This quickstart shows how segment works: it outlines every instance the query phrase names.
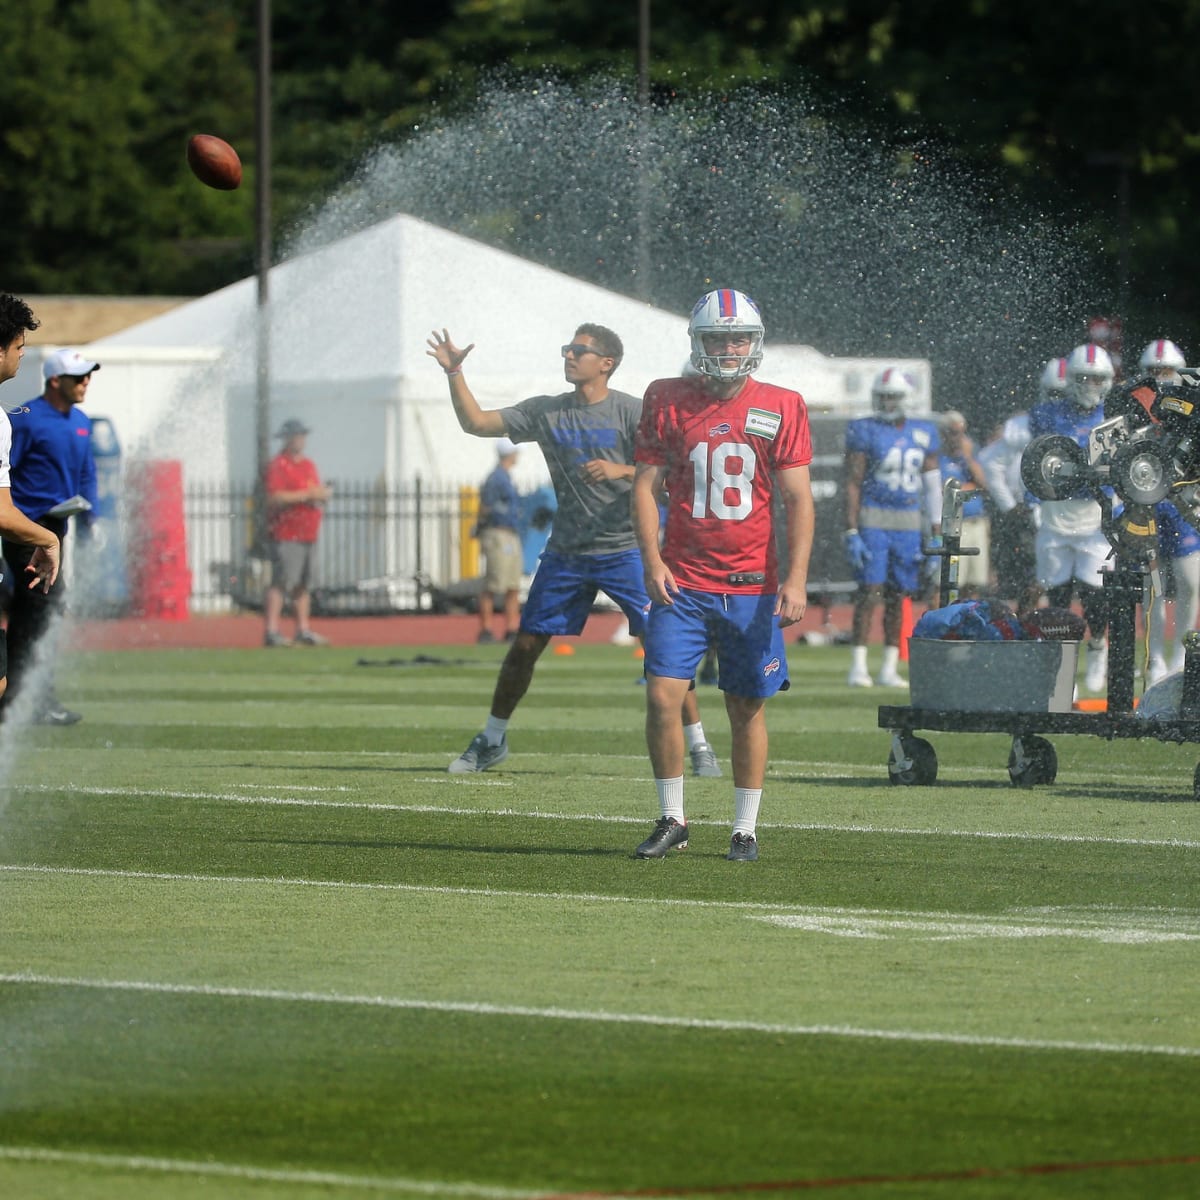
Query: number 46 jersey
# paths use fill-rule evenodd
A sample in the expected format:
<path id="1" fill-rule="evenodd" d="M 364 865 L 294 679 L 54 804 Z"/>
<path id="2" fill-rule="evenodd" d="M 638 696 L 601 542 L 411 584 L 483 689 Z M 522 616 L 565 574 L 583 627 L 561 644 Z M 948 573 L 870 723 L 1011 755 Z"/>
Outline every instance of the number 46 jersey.
<path id="1" fill-rule="evenodd" d="M 778 585 L 772 506 L 774 472 L 812 463 L 811 436 L 805 403 L 799 393 L 749 378 L 738 394 L 727 401 L 712 396 L 699 378 L 657 379 L 646 391 L 635 451 L 636 462 L 666 468 L 667 511 L 663 558 L 680 586 L 707 593 L 773 593 Z M 730 584 L 729 575 L 738 573 L 762 573 L 762 583 Z"/>

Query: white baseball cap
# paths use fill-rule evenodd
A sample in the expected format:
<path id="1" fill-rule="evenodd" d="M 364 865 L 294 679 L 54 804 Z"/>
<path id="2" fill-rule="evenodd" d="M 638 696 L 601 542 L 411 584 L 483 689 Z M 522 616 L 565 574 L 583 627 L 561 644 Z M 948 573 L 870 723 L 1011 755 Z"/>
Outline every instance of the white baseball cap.
<path id="1" fill-rule="evenodd" d="M 85 357 L 76 350 L 67 348 L 55 351 L 44 360 L 42 369 L 44 380 L 63 375 L 85 376 L 100 368 L 101 364 Z"/>
<path id="2" fill-rule="evenodd" d="M 497 456 L 501 459 L 518 453 L 519 449 L 517 445 L 507 437 L 502 437 L 497 440 L 496 446 Z"/>

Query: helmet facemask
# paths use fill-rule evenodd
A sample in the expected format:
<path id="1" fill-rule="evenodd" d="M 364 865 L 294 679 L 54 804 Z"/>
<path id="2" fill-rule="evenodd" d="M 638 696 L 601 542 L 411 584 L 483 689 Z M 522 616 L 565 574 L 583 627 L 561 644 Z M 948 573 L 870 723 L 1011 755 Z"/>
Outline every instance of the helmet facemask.
<path id="1" fill-rule="evenodd" d="M 731 289 L 721 289 L 707 294 L 696 304 L 689 322 L 689 332 L 692 348 L 690 363 L 700 375 L 727 382 L 750 376 L 762 363 L 765 331 L 757 305 L 747 296 Z M 705 334 L 715 338 L 745 339 L 735 350 L 730 345 L 705 347 Z"/>

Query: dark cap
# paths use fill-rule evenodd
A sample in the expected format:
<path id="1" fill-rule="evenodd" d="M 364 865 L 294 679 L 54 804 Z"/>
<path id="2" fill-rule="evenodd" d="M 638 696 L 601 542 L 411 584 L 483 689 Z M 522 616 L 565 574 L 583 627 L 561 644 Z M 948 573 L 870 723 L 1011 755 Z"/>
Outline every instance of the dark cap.
<path id="1" fill-rule="evenodd" d="M 289 438 L 297 435 L 310 433 L 310 429 L 303 424 L 300 420 L 294 418 L 286 420 L 277 432 L 276 436 L 282 438 Z"/>

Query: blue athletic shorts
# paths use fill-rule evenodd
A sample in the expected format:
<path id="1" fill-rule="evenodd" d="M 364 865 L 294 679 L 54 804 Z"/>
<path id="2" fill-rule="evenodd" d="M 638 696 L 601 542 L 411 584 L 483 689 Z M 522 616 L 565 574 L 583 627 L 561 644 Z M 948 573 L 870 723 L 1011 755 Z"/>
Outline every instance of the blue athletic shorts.
<path id="1" fill-rule="evenodd" d="M 743 697 L 766 698 L 790 686 L 782 632 L 774 612 L 777 595 L 721 595 L 684 589 L 675 595 L 673 605 L 652 605 L 647 622 L 645 667 L 647 674 L 680 679 L 692 679 L 711 639 L 716 642 L 718 659 L 718 685 L 721 690 Z"/>
<path id="2" fill-rule="evenodd" d="M 913 593 L 918 589 L 921 570 L 926 560 L 922 553 L 921 536 L 918 531 L 883 530 L 869 527 L 859 530 L 869 552 L 868 562 L 858 576 L 858 583 L 866 585 L 878 585 L 889 583 L 899 591 Z"/>
<path id="3" fill-rule="evenodd" d="M 565 555 L 545 550 L 541 556 L 521 616 L 520 629 L 526 632 L 554 636 L 577 635 L 583 630 L 598 592 L 604 592 L 617 604 L 628 620 L 631 634 L 641 636 L 645 626 L 645 613 L 649 603 L 639 551 L 635 548 L 628 551 L 602 555 Z"/>

